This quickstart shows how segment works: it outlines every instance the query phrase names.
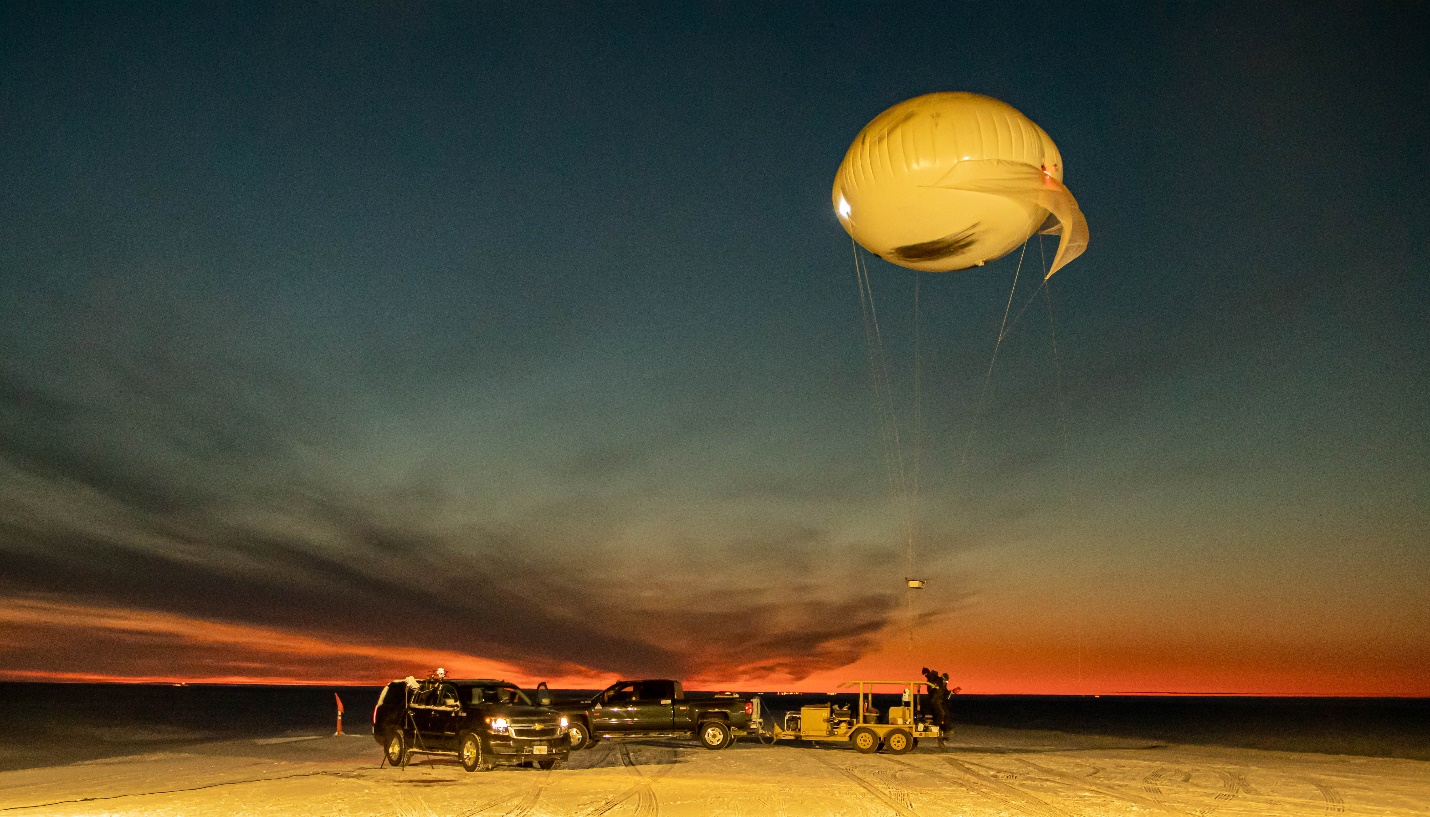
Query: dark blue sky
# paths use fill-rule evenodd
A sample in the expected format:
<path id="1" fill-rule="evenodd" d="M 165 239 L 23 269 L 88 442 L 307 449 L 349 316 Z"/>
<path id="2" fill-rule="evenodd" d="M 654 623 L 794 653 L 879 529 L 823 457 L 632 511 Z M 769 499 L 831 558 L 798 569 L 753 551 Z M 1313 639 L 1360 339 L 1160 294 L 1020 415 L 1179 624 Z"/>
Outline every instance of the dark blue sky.
<path id="1" fill-rule="evenodd" d="M 1425 4 L 1121 4 L 1090 11 L 1059 4 L 718 5 L 605 13 L 556 6 L 373 3 L 197 11 L 178 4 L 7 8 L 0 16 L 0 648 L 15 677 L 235 677 L 357 680 L 412 671 L 407 647 L 524 677 L 662 674 L 781 683 L 936 664 L 964 678 L 966 691 L 1176 690 L 1430 694 L 1430 556 L 1430 300 L 1427 16 Z M 920 279 L 924 449 L 917 557 L 929 579 L 914 651 L 909 652 L 897 505 L 886 487 L 849 242 L 830 211 L 829 186 L 844 151 L 865 122 L 899 100 L 937 90 L 970 90 L 1010 102 L 1052 134 L 1092 233 L 1089 252 L 1050 280 L 1051 311 L 1036 289 L 1034 240 L 1013 303 L 1022 316 L 1003 345 L 980 411 L 980 390 L 1018 260 Z M 913 273 L 870 261 L 906 439 L 911 418 Z M 296 632 L 327 646 L 281 647 Z"/>

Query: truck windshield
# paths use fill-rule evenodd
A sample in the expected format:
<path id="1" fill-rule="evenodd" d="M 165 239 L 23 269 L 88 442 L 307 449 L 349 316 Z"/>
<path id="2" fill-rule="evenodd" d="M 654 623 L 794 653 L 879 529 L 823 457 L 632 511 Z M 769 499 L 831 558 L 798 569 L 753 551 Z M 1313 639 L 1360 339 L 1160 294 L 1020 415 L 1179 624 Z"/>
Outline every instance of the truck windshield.
<path id="1" fill-rule="evenodd" d="M 530 706 L 531 702 L 524 692 L 515 687 L 501 686 L 476 686 L 469 689 L 467 699 L 471 704 L 513 704 Z"/>

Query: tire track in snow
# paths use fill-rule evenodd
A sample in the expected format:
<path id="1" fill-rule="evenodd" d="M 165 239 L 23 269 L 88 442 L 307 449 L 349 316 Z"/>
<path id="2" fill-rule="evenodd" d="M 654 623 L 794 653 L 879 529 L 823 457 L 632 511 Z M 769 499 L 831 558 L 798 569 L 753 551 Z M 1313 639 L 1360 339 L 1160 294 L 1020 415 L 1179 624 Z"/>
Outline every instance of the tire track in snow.
<path id="1" fill-rule="evenodd" d="M 829 760 L 817 754 L 811 755 L 820 762 L 828 766 L 858 785 L 881 802 L 888 806 L 902 817 L 920 817 L 911 808 L 893 797 L 890 793 L 870 783 L 852 771 Z"/>
<path id="2" fill-rule="evenodd" d="M 603 741 L 601 745 L 577 753 L 573 752 L 569 757 L 566 765 L 567 769 L 588 769 L 604 767 L 610 761 L 615 751 L 615 744 L 609 741 Z M 575 758 L 578 762 L 572 762 L 571 758 Z M 597 758 L 591 760 L 587 758 Z"/>
<path id="3" fill-rule="evenodd" d="M 1114 788 L 1100 781 L 1095 783 L 1079 776 L 1054 770 L 1021 758 L 1017 762 L 1054 781 L 1069 784 L 1144 808 L 1159 810 L 1174 815 L 1182 815 L 1186 813 L 1163 802 L 1133 793 Z M 1099 774 L 1102 770 L 1096 766 L 1090 776 Z"/>
<path id="4" fill-rule="evenodd" d="M 504 817 L 525 817 L 532 812 L 544 791 L 549 784 L 552 770 L 542 770 L 540 779 L 529 787 L 521 794 L 521 798 L 514 808 L 507 812 Z"/>
<path id="5" fill-rule="evenodd" d="M 540 780 L 528 786 L 511 790 L 496 798 L 460 813 L 459 817 L 477 817 L 514 802 L 510 809 L 502 812 L 503 817 L 523 817 L 531 813 L 549 781 L 550 769 L 542 773 Z"/>
<path id="6" fill-rule="evenodd" d="M 604 803 L 587 813 L 592 817 L 606 814 L 632 798 L 635 799 L 634 814 L 638 817 L 656 817 L 659 813 L 659 802 L 652 785 L 675 768 L 674 760 L 678 754 L 678 750 L 671 749 L 671 763 L 661 764 L 660 770 L 647 774 L 642 771 L 629 750 L 625 745 L 619 745 L 616 751 L 625 770 L 635 778 L 635 784 L 607 799 Z"/>
<path id="7" fill-rule="evenodd" d="M 1345 809 L 1344 799 L 1340 792 L 1332 786 L 1307 778 L 1306 781 L 1316 788 L 1324 803 L 1325 813 L 1330 814 L 1337 814 L 1344 813 Z"/>
<path id="8" fill-rule="evenodd" d="M 979 793 L 1031 817 L 1074 817 L 1071 813 L 1045 801 L 1025 790 L 1002 781 L 988 774 L 981 773 L 971 764 L 946 756 L 940 756 L 940 760 L 958 772 L 959 776 L 945 776 Z"/>
<path id="9" fill-rule="evenodd" d="M 1212 802 L 1204 806 L 1184 810 L 1194 817 L 1206 817 L 1233 800 L 1241 790 L 1239 777 L 1234 774 L 1218 770 L 1214 772 L 1221 782 L 1221 790 L 1212 796 Z M 1163 808 L 1173 808 L 1167 801 L 1166 796 L 1162 788 L 1162 781 L 1167 778 L 1175 778 L 1176 783 L 1191 784 L 1192 772 L 1185 769 L 1172 770 L 1165 768 L 1157 768 L 1143 778 L 1143 789 L 1160 803 Z"/>
<path id="10" fill-rule="evenodd" d="M 871 770 L 878 784 L 882 785 L 889 795 L 911 809 L 913 808 L 913 801 L 911 792 L 904 785 L 899 776 L 909 773 L 909 768 L 892 768 L 885 765 L 881 765 Z"/>

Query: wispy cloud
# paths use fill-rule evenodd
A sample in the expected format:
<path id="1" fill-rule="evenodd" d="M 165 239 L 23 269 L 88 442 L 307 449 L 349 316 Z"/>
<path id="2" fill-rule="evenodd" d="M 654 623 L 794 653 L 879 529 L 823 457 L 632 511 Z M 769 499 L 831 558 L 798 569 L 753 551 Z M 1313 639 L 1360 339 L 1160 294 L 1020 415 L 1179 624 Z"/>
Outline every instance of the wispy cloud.
<path id="1" fill-rule="evenodd" d="M 290 630 L 219 622 L 149 610 L 96 606 L 34 597 L 0 599 L 0 620 L 9 636 L 0 649 L 7 665 L 0 675 L 11 680 L 88 680 L 307 683 L 369 683 L 377 679 L 410 673 L 413 668 L 443 666 L 468 677 L 501 677 L 525 681 L 535 681 L 523 668 L 486 658 L 449 651 L 325 639 Z M 599 677 L 578 671 L 559 677 L 560 684 L 580 687 Z"/>
<path id="2" fill-rule="evenodd" d="M 894 614 L 893 595 L 861 589 L 862 547 L 802 522 L 761 522 L 737 531 L 699 532 L 699 515 L 727 516 L 705 500 L 673 511 L 683 522 L 667 524 L 635 483 L 592 483 L 594 472 L 578 453 L 576 469 L 536 479 L 516 506 L 474 506 L 474 494 L 448 468 L 402 469 L 373 481 L 334 465 L 364 462 L 363 416 L 326 406 L 332 395 L 301 387 L 296 377 L 258 375 L 250 367 L 115 367 L 50 385 L 8 367 L 0 391 L 6 418 L 0 426 L 0 555 L 6 566 L 0 585 L 11 622 L 69 634 L 50 643 L 73 643 L 72 655 L 110 655 L 116 664 L 100 674 L 123 675 L 126 650 L 100 650 L 97 643 L 163 642 L 151 654 L 189 662 L 195 677 L 298 677 L 367 671 L 388 674 L 403 660 L 504 668 L 507 676 L 589 678 L 611 675 L 666 675 L 710 679 L 800 677 L 851 662 L 869 650 Z M 458 435 L 455 451 L 442 452 L 419 434 L 415 459 L 449 464 L 471 441 Z M 630 457 L 649 458 L 676 445 L 668 434 L 646 451 L 633 439 Z M 44 651 L 55 671 L 98 672 L 50 651 Z M 512 466 L 511 459 L 487 459 L 489 481 Z M 112 384 L 107 392 L 86 389 L 85 377 Z M 393 468 L 381 453 L 371 467 Z M 17 657 L 41 642 L 26 640 Z"/>

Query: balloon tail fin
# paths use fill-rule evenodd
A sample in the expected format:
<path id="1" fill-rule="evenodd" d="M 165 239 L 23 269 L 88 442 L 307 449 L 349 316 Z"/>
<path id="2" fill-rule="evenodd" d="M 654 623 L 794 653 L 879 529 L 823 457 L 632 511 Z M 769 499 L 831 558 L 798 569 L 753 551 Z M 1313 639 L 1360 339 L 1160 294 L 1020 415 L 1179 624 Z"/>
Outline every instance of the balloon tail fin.
<path id="1" fill-rule="evenodd" d="M 1060 234 L 1060 243 L 1045 279 L 1082 254 L 1088 245 L 1090 234 L 1086 220 L 1075 199 L 1065 186 L 1045 173 L 1043 189 L 1038 192 L 1036 200 L 1038 204 L 1048 210 L 1058 224 L 1042 231 L 1046 234 Z"/>
<path id="2" fill-rule="evenodd" d="M 1087 222 L 1075 199 L 1065 185 L 1042 170 L 1021 162 L 991 159 L 961 161 L 955 164 L 947 174 L 937 182 L 936 186 L 999 195 L 1038 206 L 1049 212 L 1051 218 L 1040 227 L 1039 232 L 1060 235 L 1060 244 L 1045 279 L 1082 254 L 1088 245 L 1089 233 Z"/>

